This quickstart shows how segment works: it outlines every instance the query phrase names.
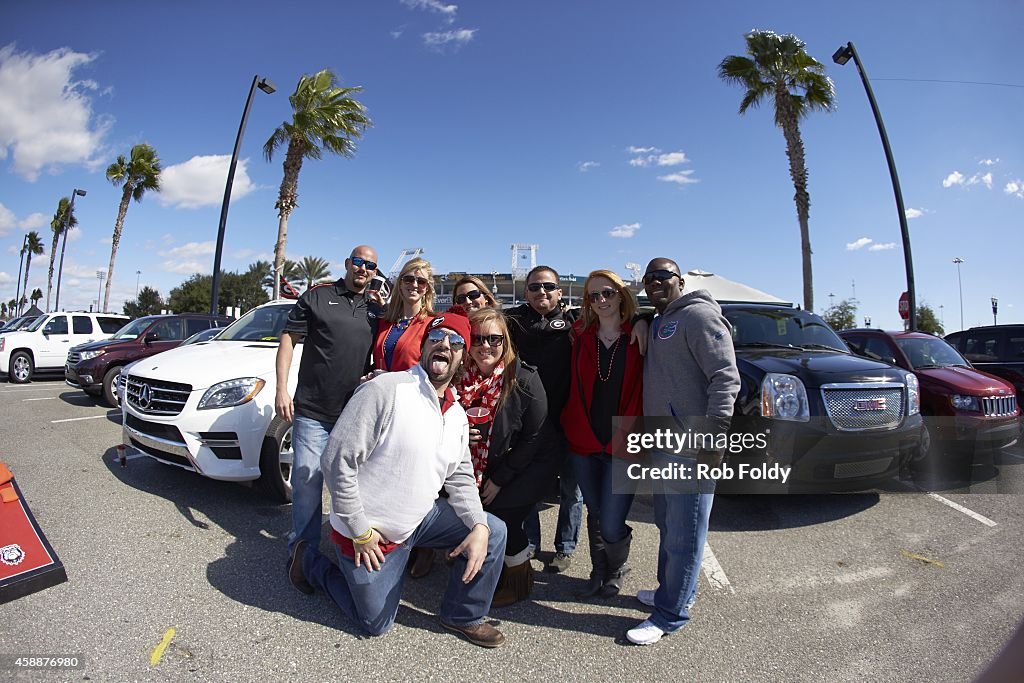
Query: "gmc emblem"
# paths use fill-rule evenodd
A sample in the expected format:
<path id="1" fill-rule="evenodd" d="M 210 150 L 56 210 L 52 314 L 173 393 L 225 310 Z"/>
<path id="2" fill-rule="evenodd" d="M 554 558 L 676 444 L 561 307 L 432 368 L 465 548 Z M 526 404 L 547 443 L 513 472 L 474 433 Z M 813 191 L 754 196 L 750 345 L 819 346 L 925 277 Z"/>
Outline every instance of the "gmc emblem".
<path id="1" fill-rule="evenodd" d="M 882 411 L 886 410 L 886 398 L 874 398 L 872 399 L 861 399 L 854 402 L 853 410 L 859 412 L 878 411 Z"/>

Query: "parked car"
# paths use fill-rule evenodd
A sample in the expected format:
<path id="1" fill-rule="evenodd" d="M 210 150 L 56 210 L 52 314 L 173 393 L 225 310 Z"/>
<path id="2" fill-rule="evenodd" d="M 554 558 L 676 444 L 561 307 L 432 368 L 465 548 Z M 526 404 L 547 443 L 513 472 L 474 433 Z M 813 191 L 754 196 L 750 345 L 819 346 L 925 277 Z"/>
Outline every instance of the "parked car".
<path id="1" fill-rule="evenodd" d="M 922 455 L 927 456 L 939 442 L 948 447 L 940 450 L 949 453 L 968 454 L 1002 448 L 1015 442 L 1021 433 L 1020 411 L 1013 386 L 999 378 L 976 369 L 946 341 L 930 334 L 919 332 L 888 332 L 876 329 L 853 329 L 839 333 L 855 354 L 894 365 L 913 372 L 919 378 L 921 394 L 921 410 L 926 426 Z"/>
<path id="2" fill-rule="evenodd" d="M 36 374 L 58 373 L 63 371 L 69 349 L 80 344 L 109 338 L 130 320 L 127 316 L 114 314 L 83 312 L 55 312 L 40 316 L 25 329 L 0 335 L 0 375 L 6 375 L 13 383 L 25 383 L 31 381 Z"/>
<path id="3" fill-rule="evenodd" d="M 230 481 L 256 481 L 268 494 L 281 501 L 291 500 L 291 424 L 275 416 L 276 374 L 275 362 L 281 334 L 294 301 L 274 301 L 251 310 L 208 342 L 177 347 L 154 357 L 140 360 L 126 370 L 123 406 L 123 442 L 163 463 L 177 466 L 211 478 Z M 295 391 L 302 345 L 297 345 L 289 379 L 289 392 Z"/>
<path id="4" fill-rule="evenodd" d="M 119 403 L 116 385 L 121 367 L 136 360 L 157 354 L 177 346 L 187 337 L 202 331 L 226 326 L 232 321 L 229 317 L 194 313 L 145 316 L 129 323 L 117 331 L 112 338 L 75 346 L 68 352 L 65 367 L 65 382 L 71 386 L 76 387 L 95 397 L 102 397 L 111 407 L 117 407 Z"/>
<path id="5" fill-rule="evenodd" d="M 897 475 L 919 452 L 922 436 L 918 380 L 911 372 L 854 355 L 832 329 L 816 314 L 782 305 L 756 304 L 722 304 L 723 313 L 733 327 L 735 349 L 741 384 L 731 429 L 767 434 L 767 449 L 749 450 L 741 455 L 791 467 L 788 491 L 817 491 L 864 488 Z"/>
<path id="6" fill-rule="evenodd" d="M 1015 389 L 1019 405 L 1024 405 L 1024 325 L 1018 324 L 977 327 L 947 335 L 945 339 L 970 361 L 972 365 L 978 369 L 1008 381 Z"/>
<path id="7" fill-rule="evenodd" d="M 36 320 L 40 316 L 36 315 L 26 315 L 14 318 L 7 321 L 0 330 L 0 334 L 17 331 L 26 327 Z"/>
<path id="8" fill-rule="evenodd" d="M 211 327 L 211 328 L 197 332 L 180 343 L 179 346 L 184 346 L 209 341 L 218 335 L 224 329 L 220 327 Z"/>

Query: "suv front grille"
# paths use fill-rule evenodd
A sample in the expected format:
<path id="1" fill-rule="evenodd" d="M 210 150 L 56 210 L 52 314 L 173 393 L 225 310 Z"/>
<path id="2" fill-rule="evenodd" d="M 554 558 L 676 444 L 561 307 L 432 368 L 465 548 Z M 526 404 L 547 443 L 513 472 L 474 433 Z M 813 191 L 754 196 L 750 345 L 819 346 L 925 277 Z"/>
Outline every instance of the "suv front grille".
<path id="1" fill-rule="evenodd" d="M 184 406 L 192 389 L 191 385 L 150 379 L 129 375 L 126 382 L 125 396 L 130 406 L 144 413 L 160 415 L 176 415 L 180 413 Z"/>
<path id="2" fill-rule="evenodd" d="M 1015 396 L 1007 397 L 990 397 L 981 399 L 981 405 L 983 414 L 987 417 L 999 417 L 1015 415 L 1017 411 L 1017 400 Z"/>
<path id="3" fill-rule="evenodd" d="M 879 383 L 875 384 L 836 384 L 822 386 L 822 395 L 828 415 L 833 425 L 840 431 L 859 431 L 888 429 L 897 426 L 904 416 L 904 385 L 895 383 Z"/>
<path id="4" fill-rule="evenodd" d="M 81 352 L 75 351 L 69 351 L 66 361 L 68 365 L 75 366 L 81 359 Z"/>

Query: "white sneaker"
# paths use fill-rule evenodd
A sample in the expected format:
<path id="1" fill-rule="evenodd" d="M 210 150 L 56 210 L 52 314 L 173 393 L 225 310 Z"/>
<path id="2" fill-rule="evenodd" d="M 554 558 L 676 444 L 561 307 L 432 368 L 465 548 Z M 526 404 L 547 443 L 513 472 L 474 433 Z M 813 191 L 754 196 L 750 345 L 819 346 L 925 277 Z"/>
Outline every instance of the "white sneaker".
<path id="1" fill-rule="evenodd" d="M 656 589 L 643 589 L 638 591 L 637 590 L 636 598 L 640 603 L 646 606 L 653 607 L 655 604 L 655 597 Z"/>
<path id="2" fill-rule="evenodd" d="M 638 645 L 650 645 L 658 642 L 665 633 L 662 629 L 655 625 L 650 620 L 646 620 L 635 627 L 627 631 L 626 638 L 632 643 Z"/>

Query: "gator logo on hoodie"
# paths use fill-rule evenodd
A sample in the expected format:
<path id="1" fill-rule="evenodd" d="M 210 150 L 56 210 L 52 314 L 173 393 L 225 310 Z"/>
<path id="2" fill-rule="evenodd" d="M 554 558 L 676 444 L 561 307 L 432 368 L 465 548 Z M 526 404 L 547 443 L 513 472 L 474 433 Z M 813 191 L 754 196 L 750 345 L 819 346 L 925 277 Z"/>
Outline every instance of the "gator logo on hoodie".
<path id="1" fill-rule="evenodd" d="M 657 335 L 658 339 L 663 340 L 668 340 L 676 333 L 678 325 L 678 321 L 672 321 L 659 328 Z"/>

